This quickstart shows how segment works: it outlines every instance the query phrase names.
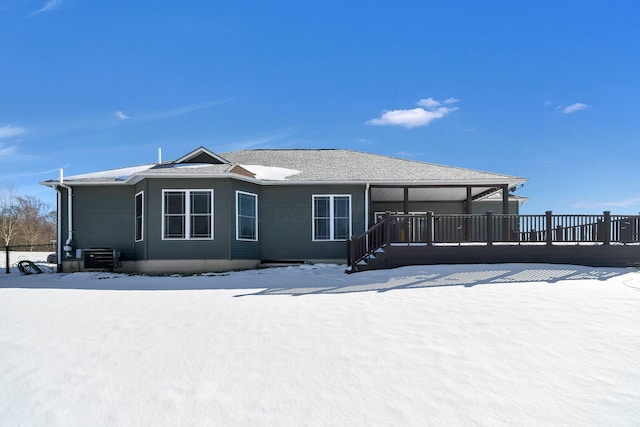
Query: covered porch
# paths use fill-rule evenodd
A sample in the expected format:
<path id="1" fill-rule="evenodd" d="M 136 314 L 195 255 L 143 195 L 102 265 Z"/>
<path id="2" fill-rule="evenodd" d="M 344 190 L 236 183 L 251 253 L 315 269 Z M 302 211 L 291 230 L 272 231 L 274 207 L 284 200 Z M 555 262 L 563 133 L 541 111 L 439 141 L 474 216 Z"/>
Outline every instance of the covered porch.
<path id="1" fill-rule="evenodd" d="M 430 184 L 423 184 L 411 183 L 402 185 L 394 184 L 373 184 L 368 187 L 367 194 L 369 211 L 368 216 L 368 224 L 375 224 L 387 212 L 398 214 L 425 214 L 430 211 L 439 214 L 473 214 L 482 213 L 490 210 L 495 213 L 506 214 L 518 214 L 521 201 L 526 199 L 514 196 L 509 192 L 515 190 L 519 182 L 505 183 L 484 182 L 473 184 L 442 183 Z"/>

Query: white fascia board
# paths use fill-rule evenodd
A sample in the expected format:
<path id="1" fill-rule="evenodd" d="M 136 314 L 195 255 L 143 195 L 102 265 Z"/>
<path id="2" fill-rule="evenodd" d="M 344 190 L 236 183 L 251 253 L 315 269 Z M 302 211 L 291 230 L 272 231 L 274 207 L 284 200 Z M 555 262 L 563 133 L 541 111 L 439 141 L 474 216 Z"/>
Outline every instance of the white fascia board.
<path id="1" fill-rule="evenodd" d="M 142 173 L 140 174 L 136 174 L 126 181 L 127 183 L 131 183 L 132 180 L 137 179 L 136 183 L 143 179 L 148 178 L 178 179 L 234 179 L 257 184 L 264 184 L 264 182 L 260 180 L 242 175 L 233 173 L 213 174 L 202 175 L 196 174 L 189 174 L 175 173 L 167 174 Z"/>
<path id="2" fill-rule="evenodd" d="M 142 180 L 146 178 L 179 179 L 233 179 L 265 186 L 314 185 L 365 185 L 368 183 L 372 186 L 461 186 L 494 187 L 505 185 L 512 187 L 526 182 L 527 178 L 509 177 L 508 180 L 502 181 L 495 179 L 449 180 L 393 181 L 372 181 L 368 180 L 330 181 L 326 181 L 312 180 L 308 181 L 292 180 L 261 180 L 233 173 L 215 174 L 207 175 L 172 173 L 173 174 L 146 172 L 143 172 L 134 174 L 125 180 L 117 181 L 75 181 L 65 181 L 65 185 L 76 186 L 121 185 L 134 185 Z M 52 188 L 59 185 L 59 181 L 44 181 L 41 184 Z"/>
<path id="3" fill-rule="evenodd" d="M 366 185 L 367 183 L 374 187 L 377 186 L 433 186 L 459 186 L 461 187 L 469 185 L 477 187 L 496 187 L 506 185 L 510 187 L 521 184 L 528 180 L 524 178 L 516 178 L 506 181 L 500 181 L 492 179 L 456 180 L 438 180 L 416 181 L 382 181 L 360 180 L 338 181 L 289 181 L 285 180 L 281 181 L 258 181 L 263 185 L 315 185 Z"/>

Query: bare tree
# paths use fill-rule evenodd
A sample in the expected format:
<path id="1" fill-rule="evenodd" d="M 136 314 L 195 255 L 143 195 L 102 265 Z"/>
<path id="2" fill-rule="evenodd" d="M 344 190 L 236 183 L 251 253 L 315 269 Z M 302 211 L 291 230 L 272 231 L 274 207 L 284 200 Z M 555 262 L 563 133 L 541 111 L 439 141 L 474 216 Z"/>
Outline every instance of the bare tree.
<path id="1" fill-rule="evenodd" d="M 32 247 L 38 244 L 51 243 L 52 229 L 49 219 L 49 206 L 41 200 L 32 196 L 17 196 L 16 199 L 17 204 L 18 224 L 16 235 L 16 240 L 22 244 Z"/>
<path id="2" fill-rule="evenodd" d="M 50 242 L 55 243 L 57 239 L 57 210 L 53 209 L 46 215 L 45 219 L 47 226 L 47 230 Z"/>
<path id="3" fill-rule="evenodd" d="M 17 196 L 14 186 L 10 184 L 5 184 L 0 187 L 0 238 L 3 242 L 5 247 L 9 245 L 18 227 L 19 219 L 17 209 Z"/>

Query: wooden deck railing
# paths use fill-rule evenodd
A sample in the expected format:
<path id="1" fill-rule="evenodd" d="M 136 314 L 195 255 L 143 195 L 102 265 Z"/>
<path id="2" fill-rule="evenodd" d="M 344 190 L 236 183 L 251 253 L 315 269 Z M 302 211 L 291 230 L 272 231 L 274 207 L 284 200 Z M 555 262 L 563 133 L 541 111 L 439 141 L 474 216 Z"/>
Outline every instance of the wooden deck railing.
<path id="1" fill-rule="evenodd" d="M 348 253 L 349 263 L 352 269 L 389 245 L 398 244 L 418 244 L 427 246 L 442 244 L 479 244 L 492 245 L 496 243 L 523 244 L 545 244 L 549 245 L 573 243 L 610 244 L 640 244 L 640 215 L 629 216 L 617 215 L 613 216 L 607 211 L 600 215 L 555 215 L 550 211 L 542 215 L 506 215 L 493 213 L 465 215 L 437 215 L 430 212 L 418 215 L 385 213 L 384 217 L 362 235 L 348 240 Z"/>

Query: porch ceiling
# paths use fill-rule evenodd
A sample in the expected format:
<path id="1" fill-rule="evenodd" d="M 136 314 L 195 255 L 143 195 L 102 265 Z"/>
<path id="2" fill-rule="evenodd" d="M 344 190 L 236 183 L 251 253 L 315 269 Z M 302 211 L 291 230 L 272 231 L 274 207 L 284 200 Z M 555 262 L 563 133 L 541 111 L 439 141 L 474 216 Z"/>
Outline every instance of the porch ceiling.
<path id="1" fill-rule="evenodd" d="M 408 188 L 408 195 L 409 201 L 462 201 L 466 200 L 467 195 L 467 191 L 466 187 L 446 187 L 444 188 Z M 404 200 L 404 188 L 399 188 L 371 187 L 371 201 L 376 202 L 396 202 Z M 471 191 L 472 197 L 496 187 L 472 187 Z"/>

